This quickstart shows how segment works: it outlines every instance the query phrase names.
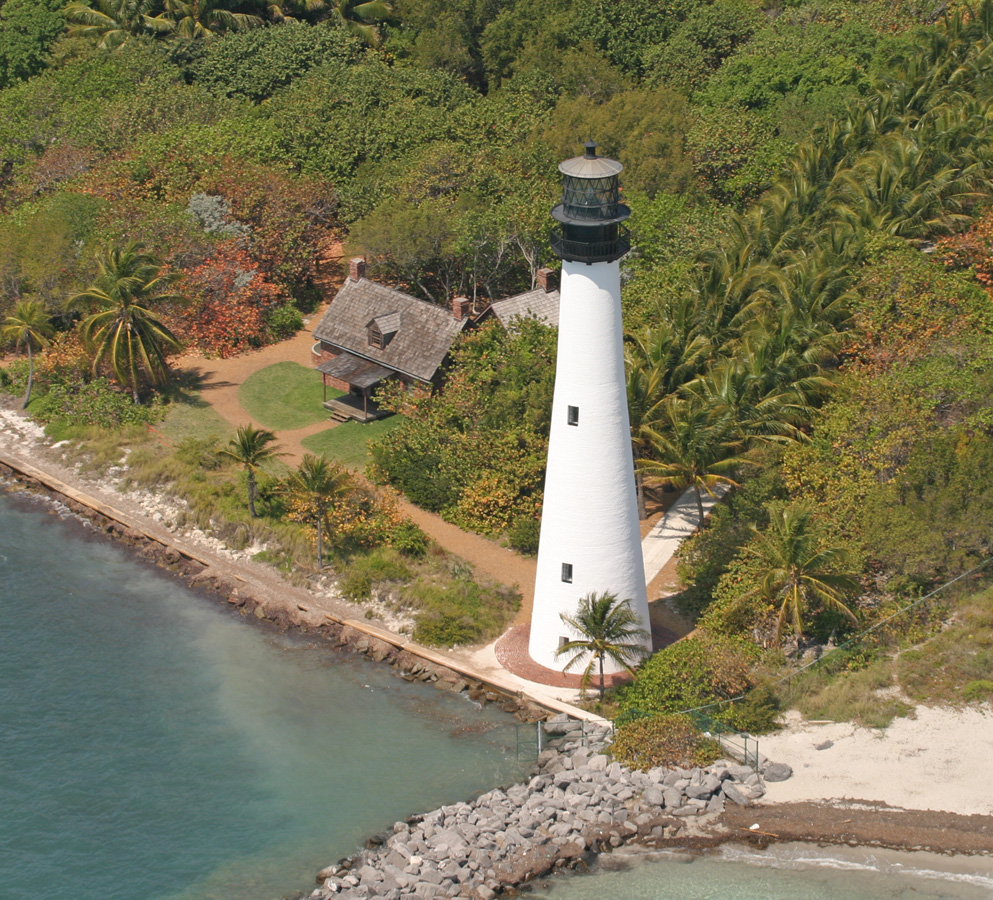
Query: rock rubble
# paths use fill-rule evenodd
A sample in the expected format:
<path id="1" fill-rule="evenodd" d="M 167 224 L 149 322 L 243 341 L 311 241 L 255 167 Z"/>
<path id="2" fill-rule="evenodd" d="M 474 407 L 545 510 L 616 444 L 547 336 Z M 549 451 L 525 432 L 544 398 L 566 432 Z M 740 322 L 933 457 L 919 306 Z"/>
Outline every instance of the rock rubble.
<path id="1" fill-rule="evenodd" d="M 545 723 L 547 732 L 558 735 L 539 756 L 535 774 L 527 783 L 491 791 L 470 802 L 456 803 L 394 825 L 391 833 L 372 838 L 367 849 L 318 873 L 319 888 L 310 895 L 313 900 L 490 900 L 507 888 L 515 887 L 555 869 L 588 862 L 593 855 L 635 840 L 650 846 L 679 833 L 687 819 L 721 811 L 728 802 L 745 807 L 765 794 L 764 780 L 757 771 L 724 759 L 706 768 L 632 771 L 605 755 L 610 729 L 570 720 L 564 714 Z M 775 772 L 781 778 L 788 767 L 780 767 Z"/>

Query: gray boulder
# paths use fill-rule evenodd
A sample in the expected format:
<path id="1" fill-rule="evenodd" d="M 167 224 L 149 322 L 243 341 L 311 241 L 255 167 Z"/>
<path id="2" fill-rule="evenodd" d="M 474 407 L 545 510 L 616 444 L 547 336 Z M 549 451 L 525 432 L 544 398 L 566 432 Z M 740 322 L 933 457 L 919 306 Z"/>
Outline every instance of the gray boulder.
<path id="1" fill-rule="evenodd" d="M 784 763 L 769 763 L 765 768 L 762 774 L 766 782 L 781 782 L 787 780 L 792 777 L 793 771 L 791 767 Z"/>

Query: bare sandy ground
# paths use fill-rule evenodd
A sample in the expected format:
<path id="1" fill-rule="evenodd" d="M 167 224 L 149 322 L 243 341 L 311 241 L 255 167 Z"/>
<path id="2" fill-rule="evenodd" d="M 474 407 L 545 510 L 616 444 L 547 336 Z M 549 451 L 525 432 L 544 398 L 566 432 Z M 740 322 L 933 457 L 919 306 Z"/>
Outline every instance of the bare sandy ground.
<path id="1" fill-rule="evenodd" d="M 987 773 L 993 746 L 993 707 L 987 706 L 960 709 L 918 707 L 913 718 L 896 719 L 886 730 L 866 729 L 847 723 L 811 724 L 792 711 L 787 717 L 787 727 L 781 732 L 758 739 L 760 752 L 773 761 L 789 763 L 795 775 L 785 782 L 769 783 L 763 803 L 783 803 L 824 799 L 877 801 L 906 809 L 951 811 L 966 815 L 993 816 L 993 781 Z M 993 852 L 993 835 L 989 849 Z"/>

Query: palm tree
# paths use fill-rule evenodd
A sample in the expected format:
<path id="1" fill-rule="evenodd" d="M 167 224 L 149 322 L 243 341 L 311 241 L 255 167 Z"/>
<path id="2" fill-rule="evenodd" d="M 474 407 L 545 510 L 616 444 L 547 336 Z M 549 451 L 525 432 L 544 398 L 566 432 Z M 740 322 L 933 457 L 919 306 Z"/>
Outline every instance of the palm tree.
<path id="1" fill-rule="evenodd" d="M 851 574 L 843 574 L 849 563 L 848 551 L 842 546 L 825 544 L 816 527 L 814 505 L 801 501 L 786 505 L 776 505 L 770 511 L 770 523 L 767 531 L 761 532 L 753 526 L 756 538 L 743 549 L 760 565 L 759 586 L 741 595 L 739 602 L 755 596 L 779 605 L 776 638 L 780 640 L 787 622 L 791 624 L 798 641 L 802 639 L 804 620 L 813 605 L 819 604 L 842 614 L 852 621 L 856 621 L 856 616 L 843 600 L 845 594 L 854 590 L 857 585 Z"/>
<path id="2" fill-rule="evenodd" d="M 101 364 L 108 362 L 118 382 L 130 389 L 135 403 L 139 402 L 139 384 L 142 371 L 156 385 L 164 383 L 168 377 L 167 353 L 179 349 L 180 341 L 150 308 L 151 303 L 177 300 L 179 295 L 162 293 L 162 289 L 174 281 L 177 275 L 163 272 L 161 261 L 143 251 L 142 245 L 131 242 L 124 247 L 107 250 L 98 260 L 98 276 L 87 290 L 72 298 L 70 305 L 96 306 L 97 310 L 86 316 L 80 324 L 80 334 L 84 344 L 93 355 L 94 375 Z"/>
<path id="3" fill-rule="evenodd" d="M 749 461 L 747 442 L 731 416 L 723 411 L 707 406 L 698 398 L 671 397 L 664 404 L 658 427 L 646 430 L 654 458 L 640 461 L 644 473 L 672 479 L 678 483 L 695 488 L 700 530 L 704 524 L 702 490 L 715 497 L 714 487 L 718 484 L 738 485 L 730 476 Z"/>
<path id="4" fill-rule="evenodd" d="M 229 440 L 228 447 L 220 450 L 218 454 L 231 458 L 243 466 L 247 474 L 249 511 L 252 518 L 257 518 L 255 503 L 257 495 L 257 486 L 256 475 L 263 463 L 282 455 L 271 445 L 276 439 L 274 432 L 264 429 L 256 429 L 251 423 L 237 427 L 236 438 Z"/>
<path id="5" fill-rule="evenodd" d="M 263 19 L 255 15 L 233 12 L 228 7 L 234 5 L 230 0 L 165 0 L 166 14 L 174 21 L 176 34 L 181 38 L 210 40 L 225 31 L 235 31 L 263 25 Z"/>
<path id="6" fill-rule="evenodd" d="M 344 27 L 352 34 L 371 47 L 378 47 L 381 37 L 378 24 L 393 16 L 393 6 L 386 0 L 331 0 L 330 4 L 331 8 L 330 17 Z"/>
<path id="7" fill-rule="evenodd" d="M 666 310 L 659 305 L 656 323 L 638 333 L 625 335 L 626 386 L 633 453 L 636 464 L 635 472 L 639 519 L 646 517 L 643 476 L 637 462 L 651 453 L 651 429 L 658 424 L 665 400 L 700 371 L 710 350 L 709 342 L 695 331 L 690 303 L 683 301 Z"/>
<path id="8" fill-rule="evenodd" d="M 318 568 L 323 568 L 323 523 L 331 504 L 349 489 L 351 477 L 347 470 L 320 457 L 310 454 L 305 454 L 298 469 L 290 475 L 290 491 L 308 506 L 308 516 L 316 523 Z"/>
<path id="9" fill-rule="evenodd" d="M 64 12 L 65 17 L 72 25 L 69 30 L 70 36 L 100 37 L 99 49 L 115 49 L 134 36 L 142 34 L 162 35 L 173 31 L 173 23 L 161 14 L 154 15 L 158 3 L 154 0 L 83 0 L 66 5 Z"/>
<path id="10" fill-rule="evenodd" d="M 22 406 L 23 410 L 29 405 L 33 382 L 33 352 L 47 346 L 53 333 L 51 318 L 42 302 L 34 300 L 26 300 L 18 303 L 11 314 L 7 316 L 0 330 L 0 338 L 5 342 L 13 342 L 17 348 L 26 347 L 28 355 L 29 371 L 26 394 Z"/>
<path id="11" fill-rule="evenodd" d="M 572 653 L 563 670 L 568 671 L 588 656 L 589 660 L 581 676 L 581 691 L 586 692 L 595 664 L 599 669 L 599 692 L 601 701 L 604 695 L 604 659 L 608 657 L 615 663 L 634 675 L 632 665 L 648 653 L 644 645 L 650 635 L 641 625 L 640 619 L 631 608 L 629 599 L 619 600 L 615 594 L 608 592 L 598 593 L 592 592 L 580 599 L 576 614 L 572 616 L 561 614 L 561 620 L 580 637 L 562 644 L 556 651 L 556 657 Z"/>

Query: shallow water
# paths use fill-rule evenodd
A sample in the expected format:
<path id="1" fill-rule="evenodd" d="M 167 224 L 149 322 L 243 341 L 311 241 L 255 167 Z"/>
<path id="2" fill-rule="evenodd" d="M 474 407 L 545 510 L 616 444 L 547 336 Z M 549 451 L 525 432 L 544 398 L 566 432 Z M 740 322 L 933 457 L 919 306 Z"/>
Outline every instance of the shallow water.
<path id="1" fill-rule="evenodd" d="M 538 884 L 531 900 L 602 900 L 607 897 L 628 900 L 839 900 L 987 900 L 993 893 L 993 859 L 976 857 L 946 857 L 934 854 L 781 843 L 761 852 L 745 846 L 727 845 L 707 854 L 672 853 L 632 849 L 602 857 L 592 874 L 572 874 Z"/>
<path id="2" fill-rule="evenodd" d="M 316 870 L 359 848 L 366 837 L 405 816 L 515 780 L 518 773 L 513 721 L 505 714 L 481 710 L 464 699 L 394 678 L 385 667 L 333 652 L 321 644 L 269 633 L 129 557 L 120 547 L 90 536 L 81 524 L 54 516 L 50 505 L 0 496 L 0 898 L 73 896 L 74 900 L 265 900 L 311 889 Z"/>

